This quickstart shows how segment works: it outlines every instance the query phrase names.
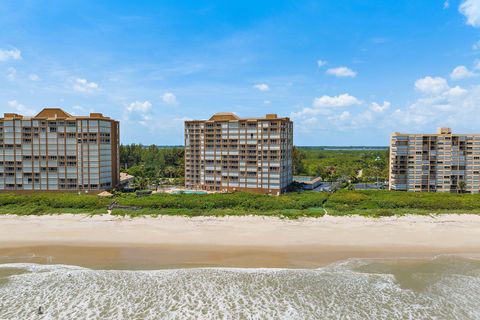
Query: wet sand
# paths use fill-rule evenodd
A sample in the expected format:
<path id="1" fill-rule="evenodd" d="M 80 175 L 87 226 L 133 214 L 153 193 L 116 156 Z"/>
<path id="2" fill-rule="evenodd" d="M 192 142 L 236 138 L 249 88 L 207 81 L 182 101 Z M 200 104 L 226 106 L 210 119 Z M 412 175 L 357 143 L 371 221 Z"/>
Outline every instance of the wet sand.
<path id="1" fill-rule="evenodd" d="M 376 249 L 369 247 L 329 247 L 321 246 L 308 248 L 302 247 L 272 248 L 205 246 L 183 246 L 167 245 L 169 246 L 113 247 L 44 246 L 30 247 L 20 247 L 0 249 L 0 263 L 17 263 L 22 262 L 48 264 L 66 264 L 98 269 L 140 270 L 172 268 L 207 267 L 271 268 L 316 268 L 350 258 L 417 258 L 432 257 L 443 254 L 452 254 L 471 257 L 480 257 L 479 253 L 474 253 L 470 250 L 450 250 L 432 249 L 428 250 L 405 247 L 390 249 Z"/>
<path id="2" fill-rule="evenodd" d="M 166 216 L 155 218 L 122 218 L 105 215 L 101 216 L 66 215 L 47 216 L 0 216 L 0 263 L 15 262 L 27 262 L 68 264 L 103 269 L 152 269 L 182 267 L 267 267 L 316 268 L 336 261 L 352 258 L 430 257 L 442 254 L 454 254 L 476 257 L 480 257 L 480 216 L 472 215 L 410 216 L 373 219 L 358 217 L 327 217 L 311 219 L 291 220 L 251 216 L 214 218 L 210 217 L 187 218 Z"/>

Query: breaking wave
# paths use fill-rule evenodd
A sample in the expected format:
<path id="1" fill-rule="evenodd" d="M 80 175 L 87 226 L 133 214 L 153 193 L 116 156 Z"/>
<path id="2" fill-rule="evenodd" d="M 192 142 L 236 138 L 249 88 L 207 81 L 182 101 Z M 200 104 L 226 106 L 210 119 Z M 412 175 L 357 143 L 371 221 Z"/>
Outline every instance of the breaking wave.
<path id="1" fill-rule="evenodd" d="M 37 312 L 41 305 L 43 313 L 42 319 L 312 319 L 432 319 L 480 319 L 480 261 L 450 256 L 440 256 L 433 259 L 423 260 L 402 259 L 398 260 L 372 260 L 352 259 L 318 269 L 242 269 L 220 268 L 177 269 L 145 271 L 96 270 L 73 266 L 12 263 L 0 265 L 0 319 L 39 319 Z"/>

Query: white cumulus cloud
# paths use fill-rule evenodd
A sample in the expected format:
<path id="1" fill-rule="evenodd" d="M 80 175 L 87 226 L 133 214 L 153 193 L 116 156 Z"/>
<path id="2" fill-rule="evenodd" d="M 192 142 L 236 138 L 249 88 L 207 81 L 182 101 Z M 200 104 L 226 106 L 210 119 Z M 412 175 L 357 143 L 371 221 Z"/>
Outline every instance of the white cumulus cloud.
<path id="1" fill-rule="evenodd" d="M 269 91 L 270 89 L 268 85 L 264 83 L 258 83 L 260 84 L 256 84 L 252 87 L 260 91 Z"/>
<path id="2" fill-rule="evenodd" d="M 395 110 L 390 118 L 390 125 L 394 127 L 403 126 L 409 130 L 413 130 L 419 126 L 426 126 L 424 125 L 437 126 L 468 127 L 470 123 L 478 121 L 480 110 L 479 106 L 480 98 L 480 86 L 475 86 L 468 90 L 459 86 L 450 87 L 445 79 L 439 78 L 426 77 L 415 82 L 415 88 L 425 94 L 405 108 Z"/>
<path id="3" fill-rule="evenodd" d="M 387 137 L 389 133 L 401 130 L 407 132 L 414 132 L 442 126 L 452 127 L 458 132 L 471 130 L 472 124 L 480 122 L 480 85 L 472 85 L 466 88 L 458 86 L 450 86 L 446 78 L 427 76 L 414 81 L 414 89 L 421 94 L 417 99 L 396 109 L 392 109 L 392 105 L 389 101 L 367 103 L 347 94 L 336 96 L 325 96 L 317 98 L 312 106 L 300 108 L 290 114 L 298 131 L 313 135 L 321 131 L 326 132 L 344 131 L 351 133 L 360 130 L 374 131 Z M 337 106 L 354 106 L 358 106 L 345 109 Z M 476 67 L 471 70 L 478 70 Z"/>
<path id="4" fill-rule="evenodd" d="M 332 96 L 324 95 L 320 97 L 315 98 L 313 102 L 313 106 L 316 107 L 347 107 L 349 106 L 361 104 L 361 101 L 355 97 L 347 93 L 346 93 L 335 96 Z"/>
<path id="5" fill-rule="evenodd" d="M 94 82 L 90 82 L 83 78 L 77 78 L 74 83 L 73 86 L 73 90 L 78 92 L 85 93 L 90 93 L 95 91 L 99 89 L 99 85 L 98 84 Z"/>
<path id="6" fill-rule="evenodd" d="M 332 68 L 327 70 L 326 73 L 330 75 L 333 75 L 337 77 L 354 77 L 358 74 L 356 72 L 351 69 L 347 67 L 345 67 L 341 66 L 343 67 Z"/>
<path id="7" fill-rule="evenodd" d="M 152 104 L 147 99 L 143 102 L 137 101 L 131 103 L 126 107 L 124 115 L 124 119 L 128 121 L 133 121 L 143 126 L 148 127 L 152 119 Z"/>
<path id="8" fill-rule="evenodd" d="M 460 87 L 460 86 L 456 86 L 454 87 L 449 89 L 446 94 L 451 97 L 458 97 L 464 95 L 468 92 L 466 89 Z"/>
<path id="9" fill-rule="evenodd" d="M 351 116 L 350 112 L 345 110 L 339 115 L 335 114 L 336 110 L 342 107 L 348 107 L 358 105 L 362 103 L 359 99 L 347 93 L 346 93 L 335 96 L 331 96 L 325 95 L 315 98 L 311 107 L 306 107 L 296 112 L 291 112 L 291 117 L 296 123 L 300 123 L 301 130 L 306 131 L 310 128 L 314 128 L 329 122 L 334 123 L 343 122 Z"/>
<path id="10" fill-rule="evenodd" d="M 438 94 L 444 92 L 449 89 L 449 86 L 445 78 L 440 77 L 436 77 L 426 76 L 426 77 L 416 80 L 415 84 L 415 88 L 419 91 L 426 94 Z"/>
<path id="11" fill-rule="evenodd" d="M 175 94 L 174 94 L 171 92 L 167 92 L 163 94 L 162 99 L 163 102 L 168 105 L 175 105 L 177 102 Z"/>
<path id="12" fill-rule="evenodd" d="M 464 0 L 461 4 L 459 8 L 460 13 L 462 13 L 467 19 L 466 23 L 474 27 L 480 27 L 480 1 L 478 0 Z"/>
<path id="13" fill-rule="evenodd" d="M 387 101 L 384 101 L 382 105 L 378 104 L 379 103 L 374 102 L 371 104 L 370 109 L 374 112 L 380 113 L 386 111 L 391 105 L 391 103 Z"/>
<path id="14" fill-rule="evenodd" d="M 472 77 L 474 77 L 477 75 L 472 71 L 470 70 L 466 67 L 462 65 L 459 66 L 458 66 L 451 72 L 450 77 L 450 78 L 454 80 L 459 80 Z"/>
<path id="15" fill-rule="evenodd" d="M 152 104 L 148 101 L 141 102 L 137 101 L 133 102 L 127 107 L 127 112 L 131 113 L 135 112 L 139 112 L 144 113 L 148 112 L 151 110 Z"/>
<path id="16" fill-rule="evenodd" d="M 393 122 L 391 126 L 405 126 L 411 130 L 419 126 L 451 126 L 457 128 L 468 128 L 470 123 L 479 122 L 479 118 L 480 110 L 478 106 L 480 101 L 480 92 L 478 87 L 474 88 L 470 91 L 459 87 L 454 87 L 442 93 L 420 98 L 406 108 L 396 110 L 391 118 Z"/>
<path id="17" fill-rule="evenodd" d="M 22 58 L 21 53 L 21 51 L 16 48 L 9 50 L 0 50 L 0 62 L 4 62 L 10 60 L 19 60 Z"/>

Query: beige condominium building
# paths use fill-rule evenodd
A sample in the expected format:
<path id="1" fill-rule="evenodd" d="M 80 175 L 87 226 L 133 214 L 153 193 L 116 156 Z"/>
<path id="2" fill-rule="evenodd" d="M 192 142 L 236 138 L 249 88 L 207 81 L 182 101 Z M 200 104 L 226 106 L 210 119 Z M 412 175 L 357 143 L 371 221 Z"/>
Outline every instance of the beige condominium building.
<path id="1" fill-rule="evenodd" d="M 268 114 L 264 117 L 258 118 L 241 118 L 233 113 L 217 113 L 208 120 L 194 120 L 185 122 L 185 182 L 186 188 L 214 191 L 234 191 L 238 190 L 277 195 L 285 191 L 287 187 L 292 181 L 293 124 L 289 118 L 281 118 L 274 114 Z"/>
<path id="2" fill-rule="evenodd" d="M 35 116 L 29 117 L 7 112 L 0 120 L 0 191 L 59 191 L 78 190 L 93 191 L 115 188 L 119 182 L 119 123 L 99 113 L 92 113 L 88 116 L 73 116 L 58 108 L 46 108 Z"/>
<path id="3" fill-rule="evenodd" d="M 437 134 L 409 134 L 395 133 L 391 135 L 390 154 L 390 169 L 389 186 L 390 190 L 445 192 L 459 192 L 478 193 L 480 189 L 480 134 L 453 134 L 450 128 L 439 128 Z"/>

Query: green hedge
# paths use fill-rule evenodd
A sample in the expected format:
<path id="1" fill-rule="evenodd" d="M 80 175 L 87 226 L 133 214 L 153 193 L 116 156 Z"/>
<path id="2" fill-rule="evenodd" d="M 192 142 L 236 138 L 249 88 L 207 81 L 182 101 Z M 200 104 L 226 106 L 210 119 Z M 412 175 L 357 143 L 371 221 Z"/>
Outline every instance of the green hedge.
<path id="1" fill-rule="evenodd" d="M 110 200 L 93 195 L 70 193 L 34 193 L 30 194 L 0 194 L 0 206 L 9 205 L 31 206 L 42 207 L 62 208 L 83 209 L 81 208 L 90 209 L 95 209 L 106 208 L 110 202 Z"/>
<path id="2" fill-rule="evenodd" d="M 251 214 L 290 217 L 310 216 L 314 217 L 323 215 L 324 207 L 330 215 L 342 215 L 357 214 L 373 216 L 386 216 L 406 214 L 422 214 L 446 212 L 457 213 L 480 213 L 480 195 L 440 193 L 417 193 L 399 192 L 379 190 L 357 191 L 341 190 L 333 194 L 312 192 L 291 193 L 279 196 L 271 196 L 246 193 L 218 194 L 201 195 L 197 194 L 156 194 L 144 197 L 137 197 L 133 194 L 120 194 L 113 198 L 101 198 L 95 195 L 68 193 L 4 194 L 0 192 L 0 214 L 10 213 L 15 214 L 83 213 L 91 214 L 106 213 L 107 206 L 114 200 L 120 205 L 135 207 L 141 209 L 136 211 L 123 210 L 131 215 L 149 214 L 153 215 L 162 214 L 171 214 L 196 216 L 201 215 L 240 215 Z M 114 214 L 124 212 L 119 209 L 114 209 Z"/>
<path id="3" fill-rule="evenodd" d="M 433 212 L 440 211 L 450 211 L 453 213 L 463 211 L 469 211 L 480 212 L 480 194 L 431 193 L 423 193 L 401 192 L 380 190 L 348 191 L 342 190 L 330 196 L 325 206 L 328 209 L 341 212 L 346 212 L 354 210 L 389 209 L 404 209 L 429 210 Z"/>
<path id="4" fill-rule="evenodd" d="M 317 207 L 321 207 L 323 202 L 327 199 L 328 195 L 323 193 L 306 192 L 304 193 L 294 193 L 278 196 L 279 197 L 238 192 L 230 194 L 210 194 L 206 195 L 192 194 L 155 194 L 148 197 L 137 198 L 130 195 L 123 195 L 117 198 L 118 204 L 143 208 L 166 209 L 200 209 L 204 210 L 221 209 L 237 209 L 258 211 L 265 210 L 304 209 Z"/>
<path id="5" fill-rule="evenodd" d="M 113 198 L 102 198 L 95 195 L 68 193 L 5 194 L 0 194 L 0 214 L 12 213 L 19 214 L 80 213 L 106 213 L 107 206 L 115 200 L 119 205 L 139 208 L 138 212 L 148 212 L 148 214 L 179 214 L 192 213 L 189 215 L 201 215 L 210 211 L 215 211 L 217 215 L 222 215 L 221 209 L 225 215 L 251 214 L 258 214 L 288 216 L 297 216 L 305 214 L 310 215 L 311 213 L 303 210 L 314 208 L 319 208 L 327 198 L 327 194 L 310 192 L 302 193 L 292 193 L 285 195 L 275 196 L 260 195 L 240 192 L 231 194 L 210 194 L 206 195 L 190 194 L 158 194 L 142 197 L 137 197 L 133 194 L 121 194 Z M 135 215 L 134 211 L 124 210 Z M 294 210 L 294 214 L 287 211 Z M 122 211 L 117 209 L 113 211 Z"/>

